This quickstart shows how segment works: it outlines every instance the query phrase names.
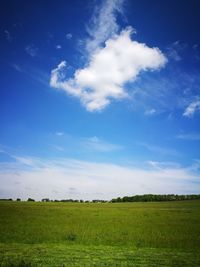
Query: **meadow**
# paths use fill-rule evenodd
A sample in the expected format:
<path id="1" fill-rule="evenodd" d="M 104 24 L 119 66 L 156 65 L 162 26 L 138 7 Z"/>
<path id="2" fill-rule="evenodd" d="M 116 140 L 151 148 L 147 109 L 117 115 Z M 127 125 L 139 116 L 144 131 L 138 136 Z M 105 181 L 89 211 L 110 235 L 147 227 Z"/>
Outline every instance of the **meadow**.
<path id="1" fill-rule="evenodd" d="M 172 266 L 176 267 L 193 266 L 200 266 L 200 200 L 194 200 L 192 201 L 183 201 L 135 203 L 62 203 L 50 202 L 46 203 L 40 202 L 0 202 L 0 266 L 96 266 Z"/>

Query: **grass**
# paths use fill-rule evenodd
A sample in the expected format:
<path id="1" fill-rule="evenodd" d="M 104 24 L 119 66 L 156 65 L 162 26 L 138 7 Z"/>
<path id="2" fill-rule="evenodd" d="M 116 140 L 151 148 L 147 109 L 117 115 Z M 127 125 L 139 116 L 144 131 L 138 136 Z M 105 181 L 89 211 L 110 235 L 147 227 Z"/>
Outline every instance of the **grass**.
<path id="1" fill-rule="evenodd" d="M 0 266 L 149 266 L 200 266 L 200 201 L 193 201 L 168 202 L 156 203 L 106 203 L 102 204 L 84 203 L 57 203 L 11 202 L 0 202 Z"/>

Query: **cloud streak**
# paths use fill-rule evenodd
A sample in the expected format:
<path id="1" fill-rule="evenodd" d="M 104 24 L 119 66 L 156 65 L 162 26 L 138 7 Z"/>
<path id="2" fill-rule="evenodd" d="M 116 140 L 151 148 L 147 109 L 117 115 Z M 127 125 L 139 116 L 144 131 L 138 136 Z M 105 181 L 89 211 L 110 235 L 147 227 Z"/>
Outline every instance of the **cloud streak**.
<path id="1" fill-rule="evenodd" d="M 145 147 L 146 149 L 152 152 L 158 153 L 158 154 L 166 156 L 180 157 L 181 155 L 178 151 L 172 148 L 167 147 L 163 147 L 155 145 L 145 143 L 141 142 L 138 142 L 138 145 Z"/>
<path id="2" fill-rule="evenodd" d="M 107 142 L 102 140 L 95 136 L 94 137 L 88 138 L 86 138 L 82 141 L 83 145 L 85 148 L 86 149 L 92 150 L 100 152 L 110 152 L 123 149 L 123 147 L 122 146 L 110 143 Z"/>
<path id="3" fill-rule="evenodd" d="M 157 162 L 146 169 L 116 165 L 117 164 L 99 163 L 91 162 L 62 158 L 51 160 L 44 160 L 40 158 L 32 158 L 30 161 L 30 157 L 17 157 L 15 162 L 0 163 L 0 176 L 1 184 L 0 197 L 19 197 L 23 198 L 32 197 L 39 199 L 45 197 L 61 199 L 62 198 L 71 198 L 94 199 L 96 198 L 107 199 L 118 196 L 149 193 L 165 194 L 170 193 L 184 194 L 185 193 L 199 193 L 200 186 L 199 181 L 200 176 L 198 172 L 194 171 L 194 168 L 184 168 L 178 165 L 159 163 Z M 77 190 L 71 190 L 69 195 L 69 188 L 74 188 Z"/>
<path id="4" fill-rule="evenodd" d="M 194 141 L 196 141 L 200 140 L 200 134 L 196 133 L 193 133 L 189 134 L 180 134 L 175 137 L 182 140 Z"/>
<path id="5" fill-rule="evenodd" d="M 190 118 L 193 117 L 194 113 L 198 111 L 200 111 L 200 99 L 199 97 L 193 101 L 188 105 L 183 114 L 183 116 Z"/>

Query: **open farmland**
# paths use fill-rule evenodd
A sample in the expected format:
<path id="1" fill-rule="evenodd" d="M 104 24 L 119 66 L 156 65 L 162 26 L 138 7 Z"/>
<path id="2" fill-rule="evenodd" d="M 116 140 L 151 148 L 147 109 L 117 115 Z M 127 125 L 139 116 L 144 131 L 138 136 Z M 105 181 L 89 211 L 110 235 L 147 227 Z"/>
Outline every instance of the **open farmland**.
<path id="1" fill-rule="evenodd" d="M 190 201 L 146 203 L 58 203 L 24 202 L 0 202 L 0 266 L 149 266 L 200 266 L 200 200 Z"/>

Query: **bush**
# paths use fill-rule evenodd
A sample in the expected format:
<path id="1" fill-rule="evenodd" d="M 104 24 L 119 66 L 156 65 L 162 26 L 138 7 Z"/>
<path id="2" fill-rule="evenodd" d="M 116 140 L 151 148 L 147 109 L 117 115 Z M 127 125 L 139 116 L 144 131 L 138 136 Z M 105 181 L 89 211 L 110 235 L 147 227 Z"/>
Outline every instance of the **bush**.
<path id="1" fill-rule="evenodd" d="M 69 233 L 67 236 L 67 240 L 70 241 L 75 241 L 77 237 L 76 234 L 72 233 Z"/>

